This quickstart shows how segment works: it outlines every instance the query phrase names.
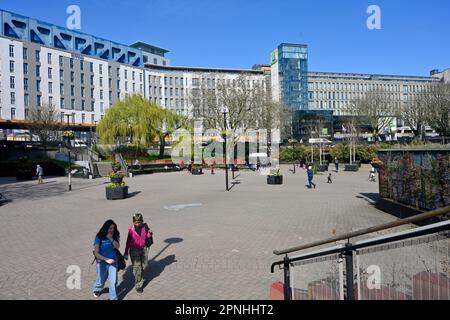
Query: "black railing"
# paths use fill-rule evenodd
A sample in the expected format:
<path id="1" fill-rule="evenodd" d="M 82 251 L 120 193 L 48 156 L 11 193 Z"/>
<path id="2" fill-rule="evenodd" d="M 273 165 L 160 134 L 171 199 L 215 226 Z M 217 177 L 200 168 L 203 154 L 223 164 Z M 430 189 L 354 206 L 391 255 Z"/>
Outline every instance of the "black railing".
<path id="1" fill-rule="evenodd" d="M 450 231 L 450 220 L 440 222 L 425 226 L 368 239 L 351 242 L 351 239 L 372 233 L 404 225 L 429 219 L 435 217 L 444 217 L 450 214 L 450 207 L 446 207 L 440 209 L 415 216 L 407 219 L 403 219 L 386 224 L 338 236 L 304 245 L 282 250 L 275 250 L 273 254 L 280 255 L 285 255 L 284 259 L 273 263 L 271 267 L 272 274 L 276 266 L 284 270 L 284 299 L 289 300 L 293 299 L 292 293 L 293 291 L 290 286 L 292 276 L 291 269 L 296 262 L 311 260 L 316 258 L 327 257 L 334 255 L 339 255 L 341 261 L 345 262 L 345 277 L 342 277 L 345 283 L 342 287 L 346 288 L 345 293 L 341 295 L 344 299 L 351 300 L 355 300 L 354 285 L 354 253 L 359 254 L 359 250 L 376 247 L 377 246 L 439 233 Z M 346 241 L 344 243 L 295 256 L 290 258 L 288 254 L 320 246 L 326 244 L 335 243 L 341 241 Z M 444 259 L 450 276 L 449 254 L 450 248 L 447 248 L 447 255 Z M 448 281 L 447 287 L 449 292 L 446 297 L 450 300 L 450 277 Z"/>

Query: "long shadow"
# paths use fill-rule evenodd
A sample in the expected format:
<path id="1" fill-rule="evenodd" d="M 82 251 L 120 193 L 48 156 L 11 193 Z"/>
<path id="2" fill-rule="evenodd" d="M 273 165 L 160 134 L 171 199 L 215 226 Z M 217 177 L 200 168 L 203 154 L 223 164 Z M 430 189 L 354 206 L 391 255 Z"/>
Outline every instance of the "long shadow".
<path id="1" fill-rule="evenodd" d="M 235 181 L 232 181 L 231 184 L 231 188 L 230 186 L 228 191 L 231 191 L 234 187 L 236 185 L 241 184 L 241 181 L 239 180 Z"/>
<path id="2" fill-rule="evenodd" d="M 175 262 L 175 255 L 170 255 L 160 260 L 155 261 L 170 245 L 182 242 L 184 240 L 181 238 L 169 238 L 165 240 L 166 246 L 159 251 L 151 260 L 149 260 L 146 268 L 143 274 L 144 278 L 144 282 L 143 287 L 144 289 L 150 282 L 150 281 L 159 276 L 164 270 L 167 266 Z M 123 275 L 123 280 L 117 288 L 118 297 L 122 300 L 134 288 L 134 281 L 133 268 L 131 263 L 126 269 Z"/>
<path id="3" fill-rule="evenodd" d="M 369 202 L 370 204 L 375 205 L 377 204 L 380 198 L 378 193 L 359 193 L 361 194 L 355 197 L 362 199 L 363 199 Z"/>
<path id="4" fill-rule="evenodd" d="M 141 191 L 133 191 L 135 192 L 128 193 L 128 194 L 127 198 L 131 198 L 136 196 L 137 195 L 141 193 Z"/>

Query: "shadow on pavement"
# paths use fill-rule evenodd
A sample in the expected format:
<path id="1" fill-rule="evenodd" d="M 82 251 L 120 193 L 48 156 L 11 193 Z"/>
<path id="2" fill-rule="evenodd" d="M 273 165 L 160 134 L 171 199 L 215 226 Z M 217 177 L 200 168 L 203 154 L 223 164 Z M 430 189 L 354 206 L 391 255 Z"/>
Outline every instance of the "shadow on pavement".
<path id="1" fill-rule="evenodd" d="M 135 192 L 128 193 L 128 194 L 127 198 L 131 198 L 141 193 L 141 191 L 133 191 Z"/>
<path id="2" fill-rule="evenodd" d="M 181 238 L 169 238 L 165 240 L 166 246 L 159 251 L 152 259 L 148 261 L 148 265 L 144 271 L 144 280 L 143 289 L 154 279 L 160 275 L 164 270 L 165 268 L 173 263 L 177 262 L 175 259 L 175 255 L 170 255 L 160 260 L 156 261 L 156 258 L 160 256 L 170 245 L 182 242 L 184 240 Z M 123 300 L 127 295 L 134 287 L 134 281 L 133 268 L 131 264 L 126 268 L 123 276 L 123 280 L 117 289 L 119 299 Z"/>
<path id="3" fill-rule="evenodd" d="M 361 194 L 355 197 L 358 198 L 363 199 L 367 201 L 371 204 L 374 205 L 378 202 L 380 198 L 378 193 L 359 193 Z"/>

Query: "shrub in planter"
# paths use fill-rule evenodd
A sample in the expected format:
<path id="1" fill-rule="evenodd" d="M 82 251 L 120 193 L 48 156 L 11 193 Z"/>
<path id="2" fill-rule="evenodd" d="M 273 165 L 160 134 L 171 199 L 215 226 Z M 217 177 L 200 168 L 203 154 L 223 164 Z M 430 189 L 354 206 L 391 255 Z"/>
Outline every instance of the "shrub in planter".
<path id="1" fill-rule="evenodd" d="M 345 166 L 345 171 L 355 172 L 359 171 L 359 167 L 358 164 L 348 164 L 346 165 Z"/>
<path id="2" fill-rule="evenodd" d="M 119 184 L 113 183 L 108 183 L 105 188 L 106 192 L 106 198 L 109 200 L 124 199 L 127 197 L 128 193 L 128 186 L 123 182 Z"/>
<path id="3" fill-rule="evenodd" d="M 109 175 L 111 183 L 122 183 L 123 179 L 125 175 L 123 173 L 117 172 L 112 172 L 114 173 L 110 173 L 110 175 Z"/>

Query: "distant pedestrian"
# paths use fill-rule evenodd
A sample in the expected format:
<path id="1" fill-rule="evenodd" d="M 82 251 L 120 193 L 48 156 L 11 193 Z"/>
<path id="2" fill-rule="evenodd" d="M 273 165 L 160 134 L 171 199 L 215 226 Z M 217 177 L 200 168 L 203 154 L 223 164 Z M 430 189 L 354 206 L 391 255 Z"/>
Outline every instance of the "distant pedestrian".
<path id="1" fill-rule="evenodd" d="M 191 160 L 188 165 L 188 172 L 191 172 L 192 171 L 193 161 Z"/>
<path id="2" fill-rule="evenodd" d="M 210 166 L 210 170 L 212 175 L 216 174 L 215 173 L 214 168 L 215 164 L 215 160 Z"/>
<path id="3" fill-rule="evenodd" d="M 328 183 L 330 184 L 334 183 L 332 181 L 332 173 L 329 173 L 328 178 Z"/>
<path id="4" fill-rule="evenodd" d="M 334 161 L 336 172 L 340 171 L 339 170 L 339 162 L 336 156 L 334 159 Z"/>
<path id="5" fill-rule="evenodd" d="M 311 189 L 313 185 L 314 189 L 316 188 L 316 184 L 313 181 L 314 173 L 312 167 L 313 166 L 309 166 L 307 170 L 307 174 L 309 186 L 310 190 Z"/>
<path id="6" fill-rule="evenodd" d="M 142 214 L 137 213 L 133 215 L 133 226 L 129 227 L 124 256 L 125 260 L 128 260 L 128 254 L 130 256 L 133 268 L 133 273 L 135 280 L 135 288 L 138 293 L 143 293 L 144 273 L 148 263 L 148 253 L 150 245 L 153 243 L 152 232 L 146 223 L 144 223 Z"/>
<path id="7" fill-rule="evenodd" d="M 369 176 L 368 180 L 372 182 L 376 182 L 375 175 L 376 170 L 374 169 L 376 168 L 372 167 L 370 173 L 369 172 Z"/>
<path id="8" fill-rule="evenodd" d="M 42 167 L 38 164 L 36 168 L 36 174 L 38 178 L 38 184 L 43 184 L 43 178 L 44 172 Z"/>
<path id="9" fill-rule="evenodd" d="M 93 293 L 95 297 L 99 297 L 107 279 L 109 283 L 109 300 L 118 300 L 116 291 L 117 281 L 117 266 L 118 268 L 116 249 L 118 250 L 120 246 L 120 233 L 117 226 L 113 220 L 107 220 L 96 235 L 94 243 L 94 255 L 96 259 L 96 270 L 97 274 L 94 286 Z"/>

